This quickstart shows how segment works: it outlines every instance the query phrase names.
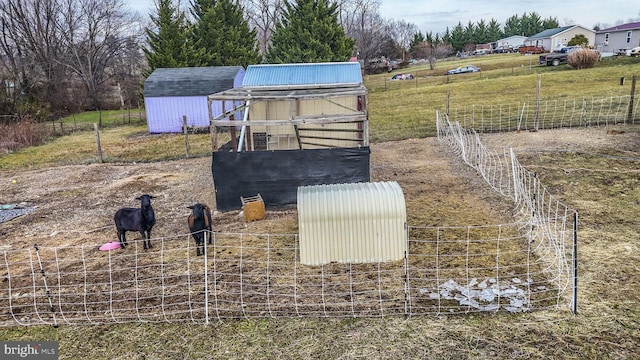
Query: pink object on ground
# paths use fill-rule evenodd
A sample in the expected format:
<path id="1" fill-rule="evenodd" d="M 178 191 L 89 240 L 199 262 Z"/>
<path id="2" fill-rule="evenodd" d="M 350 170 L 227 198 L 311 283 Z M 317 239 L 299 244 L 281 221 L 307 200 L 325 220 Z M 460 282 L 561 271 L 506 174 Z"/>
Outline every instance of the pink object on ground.
<path id="1" fill-rule="evenodd" d="M 120 248 L 120 243 L 111 241 L 102 245 L 99 249 L 103 251 L 106 251 Z"/>

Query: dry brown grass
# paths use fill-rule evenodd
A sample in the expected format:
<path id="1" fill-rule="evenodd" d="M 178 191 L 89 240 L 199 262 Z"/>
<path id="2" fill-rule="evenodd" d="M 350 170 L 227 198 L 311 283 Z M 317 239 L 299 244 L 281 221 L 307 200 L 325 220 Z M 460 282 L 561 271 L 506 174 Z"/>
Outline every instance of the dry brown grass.
<path id="1" fill-rule="evenodd" d="M 640 350 L 640 284 L 638 278 L 638 206 L 640 202 L 639 170 L 640 130 L 630 126 L 608 131 L 604 128 L 563 130 L 487 135 L 482 140 L 491 147 L 507 145 L 513 146 L 523 165 L 538 173 L 545 185 L 559 198 L 580 213 L 579 247 L 580 273 L 577 316 L 572 316 L 568 311 L 403 318 L 345 319 L 307 318 L 222 321 L 205 326 L 197 324 L 135 324 L 16 328 L 0 329 L 0 339 L 55 340 L 60 342 L 61 359 L 82 358 L 111 359 L 236 359 L 259 358 L 288 359 L 426 358 L 445 359 L 525 358 L 532 359 L 633 359 Z M 410 199 L 407 204 L 410 221 L 436 225 L 499 223 L 510 219 L 510 207 L 498 198 L 475 187 L 476 175 L 458 160 L 448 158 L 443 148 L 441 154 L 419 147 L 424 140 L 408 140 L 403 142 L 374 144 L 372 151 L 372 180 L 398 180 Z M 178 183 L 177 178 L 167 176 L 121 183 L 133 193 L 150 184 L 167 196 L 157 206 L 167 218 L 175 216 L 176 220 L 160 226 L 158 231 L 169 233 L 183 228 L 181 202 L 191 202 L 172 194 Z M 20 221 L 2 229 L 3 237 L 19 243 L 21 234 L 53 243 L 71 240 L 62 233 L 51 236 L 51 223 L 34 215 L 32 225 Z M 265 221 L 242 225 L 235 214 L 219 214 L 223 228 L 252 232 L 262 226 L 274 232 L 295 228 L 295 217 L 289 212 L 280 212 Z M 70 191 L 74 184 L 56 185 L 51 168 L 42 172 L 51 180 L 34 194 L 51 202 L 51 210 L 63 208 L 80 200 Z M 175 161 L 164 164 L 143 164 L 149 167 L 146 171 L 127 166 L 102 165 L 112 176 L 124 179 L 155 172 L 192 174 Z M 85 182 L 88 187 L 107 180 L 90 169 L 67 167 L 68 179 Z M 1 179 L 19 178 L 18 184 L 37 178 L 38 171 L 2 173 Z M 100 216 L 110 217 L 109 207 L 127 200 L 131 194 L 123 194 L 101 204 Z M 76 241 L 100 241 L 100 232 L 78 237 Z M 63 226 L 70 213 L 55 215 Z M 2 186 L 3 194 L 10 190 L 6 184 Z M 84 224 L 88 229 L 98 224 Z"/>
<path id="2" fill-rule="evenodd" d="M 9 153 L 20 148 L 38 145 L 45 141 L 48 135 L 44 128 L 39 124 L 31 122 L 27 117 L 18 122 L 7 124 L 0 124 L 0 155 Z"/>
<path id="3" fill-rule="evenodd" d="M 568 311 L 401 318 L 397 317 L 366 319 L 299 318 L 213 322 L 207 326 L 196 324 L 120 324 L 116 325 L 0 328 L 0 340 L 59 340 L 61 359 L 310 359 L 488 359 L 635 359 L 640 351 L 640 286 L 638 271 L 640 260 L 638 209 L 640 204 L 640 131 L 636 125 L 608 131 L 604 128 L 561 130 L 488 135 L 482 140 L 491 147 L 513 146 L 522 164 L 537 173 L 554 195 L 580 213 L 578 315 L 571 315 Z M 111 221 L 112 209 L 129 202 L 139 191 L 150 189 L 163 195 L 156 208 L 166 221 L 158 225 L 157 233 L 173 234 L 184 229 L 185 204 L 200 201 L 214 203 L 208 158 L 133 165 L 129 164 L 92 165 L 24 170 L 0 171 L 0 200 L 5 202 L 23 199 L 40 203 L 39 212 L 0 226 L 0 238 L 16 247 L 29 247 L 35 241 L 51 244 L 96 243 L 114 237 Z M 419 146 L 424 141 L 411 138 L 432 133 L 434 108 L 443 106 L 446 90 L 453 89 L 453 102 L 469 103 L 490 97 L 506 103 L 504 96 L 533 96 L 535 75 L 526 76 L 527 90 L 510 75 L 493 80 L 479 79 L 483 86 L 460 86 L 470 78 L 457 78 L 451 85 L 441 84 L 372 95 L 372 134 L 380 139 L 410 139 L 405 141 L 376 143 L 372 148 L 372 181 L 400 180 L 403 189 L 411 189 L 407 208 L 410 224 L 453 225 L 504 223 L 511 219 L 511 207 L 491 193 L 477 190 L 478 177 L 458 160 L 448 159 L 444 150 L 429 152 Z M 586 93 L 627 94 L 616 82 L 639 68 L 637 64 L 621 71 L 617 67 L 578 73 L 571 79 L 555 72 L 549 85 Z M 270 213 L 266 221 L 244 225 L 234 213 L 218 214 L 218 231 L 255 231 L 261 227 L 270 232 L 286 232 L 297 225 L 294 213 Z M 207 192 L 186 194 L 180 186 L 183 175 L 204 186 Z M 87 220 L 72 210 L 85 204 L 98 219 Z M 68 235 L 63 229 L 92 229 L 105 225 L 110 230 Z M 136 179 L 108 189 L 115 179 Z M 407 129 L 427 129 L 420 132 L 401 132 Z M 174 174 L 162 177 L 152 177 L 148 174 Z M 385 135 L 386 128 L 395 130 L 393 134 Z M 87 200 L 87 193 L 98 196 Z"/>

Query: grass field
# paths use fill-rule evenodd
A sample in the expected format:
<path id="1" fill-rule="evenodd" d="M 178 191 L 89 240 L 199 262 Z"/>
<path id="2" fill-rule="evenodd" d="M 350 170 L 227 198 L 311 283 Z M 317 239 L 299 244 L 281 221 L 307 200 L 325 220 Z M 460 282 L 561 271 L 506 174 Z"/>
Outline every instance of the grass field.
<path id="1" fill-rule="evenodd" d="M 640 223 L 637 213 L 640 208 L 640 142 L 623 147 L 615 143 L 568 151 L 547 145 L 540 150 L 527 152 L 519 159 L 524 166 L 537 173 L 553 195 L 580 212 L 580 274 L 577 316 L 566 312 L 535 312 L 523 314 L 497 314 L 403 318 L 349 319 L 311 318 L 225 321 L 208 325 L 172 324 L 129 324 L 49 327 L 45 326 L 0 328 L 0 340 L 60 341 L 60 359 L 363 359 L 636 359 L 640 353 L 640 249 L 638 242 Z M 452 104 L 502 103 L 535 97 L 537 75 L 542 75 L 543 97 L 574 97 L 593 94 L 626 95 L 630 94 L 630 81 L 621 87 L 619 78 L 640 75 L 640 59 L 607 59 L 593 69 L 576 71 L 564 66 L 553 68 L 538 67 L 529 56 L 501 54 L 440 63 L 435 70 L 417 66 L 402 71 L 416 75 L 417 81 L 389 82 L 390 74 L 367 76 L 365 81 L 370 93 L 371 141 L 383 142 L 435 135 L 435 111 L 445 105 L 448 92 Z M 184 156 L 184 138 L 179 135 L 146 135 L 144 125 L 137 124 L 104 129 L 101 134 L 103 150 L 108 161 L 157 161 Z M 95 139 L 92 130 L 59 138 L 48 144 L 0 156 L 0 170 L 10 170 L 95 162 Z M 483 72 L 446 78 L 443 74 L 446 70 L 465 64 L 481 66 Z M 191 143 L 202 154 L 208 154 L 209 137 L 205 134 L 192 137 Z M 639 126 L 615 128 L 636 139 L 640 139 Z M 500 134 L 492 134 L 491 142 L 501 144 Z"/>

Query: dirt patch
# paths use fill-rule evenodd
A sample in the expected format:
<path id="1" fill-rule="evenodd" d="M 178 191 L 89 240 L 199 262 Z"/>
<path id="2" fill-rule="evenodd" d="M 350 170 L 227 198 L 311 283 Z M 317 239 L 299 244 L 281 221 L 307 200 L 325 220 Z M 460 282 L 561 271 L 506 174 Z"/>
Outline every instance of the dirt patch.
<path id="1" fill-rule="evenodd" d="M 189 211 L 186 207 L 196 202 L 204 202 L 215 208 L 215 200 L 210 157 L 205 157 L 154 163 L 76 165 L 34 170 L 0 171 L 0 204 L 24 203 L 35 207 L 35 211 L 2 224 L 0 234 L 7 245 L 16 248 L 30 247 L 35 243 L 45 246 L 84 245 L 100 244 L 117 239 L 112 215 L 121 207 L 139 206 L 135 198 L 145 192 L 155 196 L 153 204 L 158 222 L 153 231 L 153 237 L 178 235 L 188 233 L 186 221 Z M 469 225 L 498 224 L 512 221 L 510 204 L 486 185 L 482 179 L 435 138 L 428 138 L 376 144 L 371 145 L 371 181 L 397 181 L 403 189 L 407 206 L 409 225 Z M 549 151 L 585 151 L 612 144 L 623 153 L 637 157 L 639 140 L 637 131 L 625 131 L 624 127 L 614 133 L 605 128 L 554 130 L 502 134 L 482 135 L 483 141 L 489 148 L 512 147 L 518 153 L 528 154 Z M 214 212 L 214 230 L 226 232 L 268 232 L 297 233 L 297 215 L 294 208 L 280 211 L 269 210 L 265 220 L 246 223 L 237 212 Z"/>

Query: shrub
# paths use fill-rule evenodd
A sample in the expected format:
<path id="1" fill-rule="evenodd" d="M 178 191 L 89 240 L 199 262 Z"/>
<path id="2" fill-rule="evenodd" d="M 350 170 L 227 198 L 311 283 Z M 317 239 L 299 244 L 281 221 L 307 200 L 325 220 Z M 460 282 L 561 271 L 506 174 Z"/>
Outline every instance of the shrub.
<path id="1" fill-rule="evenodd" d="M 42 144 L 45 141 L 46 135 L 42 125 L 31 121 L 29 117 L 25 117 L 15 123 L 0 124 L 0 154 L 5 154 L 20 148 L 38 145 Z"/>
<path id="2" fill-rule="evenodd" d="M 568 55 L 567 59 L 567 63 L 572 67 L 576 69 L 583 69 L 592 68 L 596 64 L 600 57 L 600 54 L 596 51 L 588 49 L 583 48 L 574 51 Z"/>

